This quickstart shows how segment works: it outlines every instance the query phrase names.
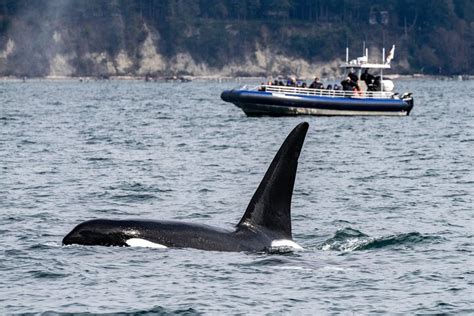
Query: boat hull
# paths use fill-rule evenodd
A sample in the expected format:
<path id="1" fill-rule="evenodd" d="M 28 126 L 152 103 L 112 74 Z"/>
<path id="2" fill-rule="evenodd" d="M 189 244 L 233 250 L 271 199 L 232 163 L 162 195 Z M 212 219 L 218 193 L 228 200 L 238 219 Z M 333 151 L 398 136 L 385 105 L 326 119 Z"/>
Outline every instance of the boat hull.
<path id="1" fill-rule="evenodd" d="M 305 115 L 330 116 L 408 116 L 413 106 L 413 98 L 402 100 L 401 99 L 346 97 L 309 96 L 293 94 L 274 93 L 262 91 L 238 90 L 226 90 L 220 95 L 224 101 L 232 103 L 243 110 L 246 115 L 251 116 L 282 116 Z"/>

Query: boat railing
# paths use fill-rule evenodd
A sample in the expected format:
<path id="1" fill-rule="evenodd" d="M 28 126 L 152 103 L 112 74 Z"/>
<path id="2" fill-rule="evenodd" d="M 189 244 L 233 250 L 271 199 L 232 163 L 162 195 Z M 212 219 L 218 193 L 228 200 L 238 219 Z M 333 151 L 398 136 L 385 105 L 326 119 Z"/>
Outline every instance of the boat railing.
<path id="1" fill-rule="evenodd" d="M 318 89 L 295 87 L 287 86 L 265 85 L 261 85 L 253 88 L 257 90 L 271 92 L 287 94 L 293 94 L 315 96 L 338 97 L 363 98 L 385 98 L 387 99 L 395 97 L 393 92 L 373 91 L 350 91 L 340 90 L 322 89 Z"/>

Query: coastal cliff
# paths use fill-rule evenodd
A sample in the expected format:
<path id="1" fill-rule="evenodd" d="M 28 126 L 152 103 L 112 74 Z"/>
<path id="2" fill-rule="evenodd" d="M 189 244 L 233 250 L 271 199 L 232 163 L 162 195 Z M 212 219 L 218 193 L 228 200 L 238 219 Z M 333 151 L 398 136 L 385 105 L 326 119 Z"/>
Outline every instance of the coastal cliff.
<path id="1" fill-rule="evenodd" d="M 292 74 L 304 77 L 313 75 L 330 76 L 336 73 L 339 61 L 345 58 L 345 47 L 350 46 L 352 59 L 361 55 L 363 41 L 369 48 L 369 55 L 381 61 L 381 48 L 396 45 L 397 49 L 393 65 L 396 72 L 401 74 L 418 73 L 438 75 L 473 74 L 474 64 L 474 2 L 467 0 L 450 0 L 416 1 L 409 0 L 372 2 L 363 0 L 307 1 L 302 0 L 286 1 L 181 0 L 171 1 L 136 1 L 114 0 L 109 1 L 61 0 L 0 0 L 0 76 L 36 77 L 55 76 L 163 76 L 182 75 L 205 76 L 263 76 Z"/>

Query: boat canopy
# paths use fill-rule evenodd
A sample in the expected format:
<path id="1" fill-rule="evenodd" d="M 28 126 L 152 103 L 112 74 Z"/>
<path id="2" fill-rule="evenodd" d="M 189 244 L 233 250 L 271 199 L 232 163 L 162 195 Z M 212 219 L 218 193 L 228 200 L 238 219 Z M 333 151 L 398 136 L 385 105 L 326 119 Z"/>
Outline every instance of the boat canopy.
<path id="1" fill-rule="evenodd" d="M 385 61 L 385 63 L 370 63 L 368 59 L 368 50 L 366 47 L 364 50 L 364 56 L 351 60 L 349 60 L 349 50 L 350 49 L 346 48 L 346 59 L 345 63 L 340 64 L 340 68 L 345 68 L 345 69 L 349 68 L 360 69 L 391 69 L 390 63 L 394 56 L 395 45 L 393 45 L 391 51 L 390 49 L 389 55 L 385 59 L 385 47 L 382 51 L 382 61 Z M 364 45 L 365 47 L 365 42 Z"/>
<path id="2" fill-rule="evenodd" d="M 388 64 L 384 64 L 366 63 L 362 63 L 364 64 L 358 63 L 352 63 L 353 61 L 349 62 L 351 63 L 344 63 L 340 65 L 340 68 L 345 68 L 364 69 L 389 69 L 392 67 Z"/>

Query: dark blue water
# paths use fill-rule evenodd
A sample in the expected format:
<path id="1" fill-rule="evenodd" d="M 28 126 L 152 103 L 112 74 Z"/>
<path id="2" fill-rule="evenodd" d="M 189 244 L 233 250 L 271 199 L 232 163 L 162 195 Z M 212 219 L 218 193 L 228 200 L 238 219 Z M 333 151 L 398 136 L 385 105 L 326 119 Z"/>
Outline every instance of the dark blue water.
<path id="1" fill-rule="evenodd" d="M 0 313 L 41 313 L 50 312 L 131 313 L 136 312 L 196 314 L 285 314 L 474 313 L 473 199 L 474 123 L 474 82 L 428 81 L 400 81 L 399 91 L 414 91 L 415 107 L 411 116 L 399 118 L 375 117 L 335 117 L 247 118 L 237 107 L 220 101 L 219 92 L 237 84 L 208 82 L 179 83 L 43 81 L 0 82 Z M 271 160 L 289 131 L 302 120 L 309 121 L 310 127 L 300 160 L 293 199 L 293 237 L 306 251 L 287 254 L 261 254 L 210 252 L 188 249 L 110 248 L 105 247 L 61 246 L 62 237 L 81 221 L 94 218 L 174 219 L 231 228 L 239 220 Z"/>

